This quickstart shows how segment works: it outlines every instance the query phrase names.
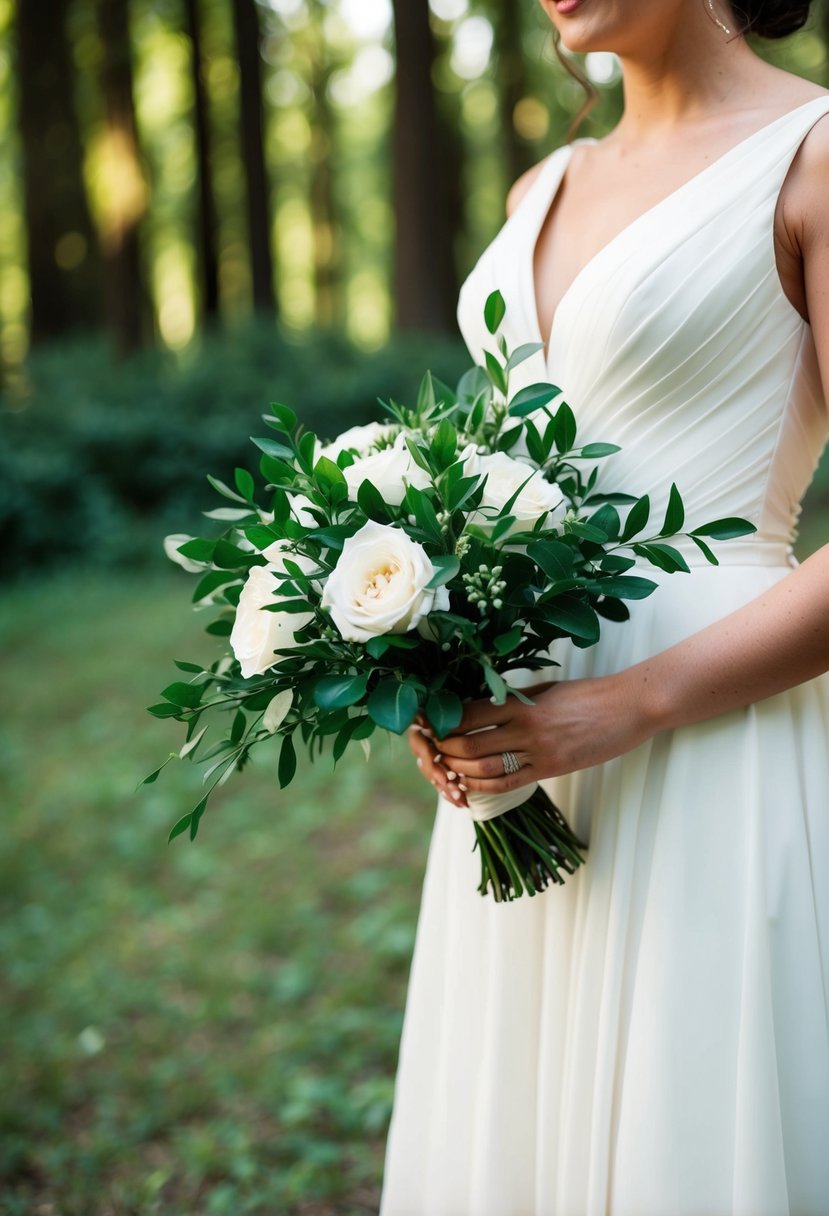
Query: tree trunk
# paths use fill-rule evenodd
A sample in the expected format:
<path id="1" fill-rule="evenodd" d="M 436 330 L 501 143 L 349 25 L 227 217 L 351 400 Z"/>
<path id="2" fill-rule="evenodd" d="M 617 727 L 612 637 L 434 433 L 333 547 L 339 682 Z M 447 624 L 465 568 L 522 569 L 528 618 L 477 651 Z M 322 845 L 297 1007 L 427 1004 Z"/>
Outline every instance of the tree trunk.
<path id="1" fill-rule="evenodd" d="M 315 317 L 318 325 L 329 328 L 342 327 L 345 323 L 345 306 L 343 289 L 344 233 L 337 200 L 335 175 L 332 163 L 332 151 L 336 146 L 336 117 L 329 101 L 328 86 L 331 75 L 338 65 L 330 54 L 324 53 L 321 26 L 326 9 L 319 0 L 311 0 L 309 7 L 318 31 L 310 45 L 311 65 L 309 84 L 312 97 L 311 177 L 309 199 L 313 236 L 314 261 Z"/>
<path id="2" fill-rule="evenodd" d="M 198 0 L 184 0 L 187 33 L 191 44 L 191 72 L 193 92 L 193 117 L 196 145 L 197 206 L 196 224 L 202 316 L 207 320 L 218 317 L 219 301 L 217 238 L 217 215 L 212 180 L 212 162 L 207 93 L 204 82 L 201 30 Z"/>
<path id="3" fill-rule="evenodd" d="M 103 219 L 102 238 L 104 258 L 106 315 L 119 354 L 124 357 L 140 348 L 151 333 L 151 309 L 143 281 L 138 227 L 148 205 L 148 194 L 138 141 L 135 117 L 128 3 L 124 0 L 98 0 L 99 30 L 103 44 L 102 91 L 106 107 L 107 151 L 117 166 L 117 190 L 109 194 Z"/>
<path id="4" fill-rule="evenodd" d="M 233 0 L 235 34 L 240 76 L 240 130 L 242 155 L 246 177 L 247 213 L 254 308 L 258 311 L 274 313 L 276 309 L 271 241 L 269 185 L 264 152 L 263 107 L 261 76 L 260 30 L 256 0 Z"/>
<path id="5" fill-rule="evenodd" d="M 28 269 L 31 303 L 30 340 L 35 343 L 61 335 L 72 327 L 98 327 L 102 319 L 100 258 L 96 234 L 91 220 L 82 173 L 83 154 L 73 95 L 73 74 L 66 29 L 69 0 L 52 0 L 46 22 L 42 5 L 23 0 L 16 3 L 16 75 L 19 92 L 19 125 L 22 147 L 24 214 L 28 248 Z"/>
<path id="6" fill-rule="evenodd" d="M 514 0 L 496 0 L 492 16 L 497 60 L 496 79 L 498 83 L 499 105 L 504 144 L 504 160 L 507 185 L 511 185 L 533 162 L 533 151 L 517 133 L 514 120 L 515 109 L 518 102 L 529 93 L 526 69 L 526 59 L 522 44 L 522 9 Z"/>
<path id="7" fill-rule="evenodd" d="M 393 195 L 396 225 L 393 287 L 396 327 L 456 333 L 457 279 L 453 253 L 452 202 L 451 180 L 459 174 L 458 164 L 449 165 L 447 144 L 441 135 L 431 76 L 435 50 L 429 19 L 428 0 L 393 0 L 397 54 L 393 162 Z"/>

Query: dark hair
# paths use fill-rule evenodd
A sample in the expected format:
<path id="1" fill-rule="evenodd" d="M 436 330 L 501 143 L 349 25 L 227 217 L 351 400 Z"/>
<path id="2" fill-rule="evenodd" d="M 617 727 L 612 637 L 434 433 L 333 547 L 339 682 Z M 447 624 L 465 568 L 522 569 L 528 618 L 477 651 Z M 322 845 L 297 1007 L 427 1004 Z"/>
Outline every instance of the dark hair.
<path id="1" fill-rule="evenodd" d="M 805 24 L 809 16 L 811 5 L 810 0 L 798 0 L 794 3 L 789 0 L 732 0 L 732 6 L 735 16 L 742 26 L 740 33 L 753 33 L 766 38 L 781 38 L 797 31 Z"/>

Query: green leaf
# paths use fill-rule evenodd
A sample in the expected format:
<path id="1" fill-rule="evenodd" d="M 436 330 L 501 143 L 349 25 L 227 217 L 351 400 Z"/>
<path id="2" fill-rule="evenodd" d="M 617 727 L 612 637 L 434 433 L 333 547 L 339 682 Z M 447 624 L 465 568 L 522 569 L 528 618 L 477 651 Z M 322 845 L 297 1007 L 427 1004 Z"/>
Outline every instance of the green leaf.
<path id="1" fill-rule="evenodd" d="M 336 709 L 346 707 L 356 703 L 364 696 L 370 672 L 366 672 L 361 674 L 323 677 L 315 684 L 313 694 L 315 703 L 323 709 Z"/>
<path id="2" fill-rule="evenodd" d="M 214 540 L 209 540 L 201 538 L 192 538 L 176 548 L 177 552 L 200 561 L 212 561 L 214 552 L 217 542 Z"/>
<path id="3" fill-rule="evenodd" d="M 178 660 L 174 660 L 174 664 L 181 670 L 196 673 L 201 673 L 206 670 L 203 666 L 194 663 Z"/>
<path id="4" fill-rule="evenodd" d="M 432 469 L 427 456 L 420 445 L 410 435 L 406 434 L 405 441 L 408 449 L 415 463 L 431 476 L 432 474 Z"/>
<path id="5" fill-rule="evenodd" d="M 507 378 L 502 365 L 499 361 L 496 356 L 489 351 L 485 349 L 484 354 L 485 363 L 494 384 L 499 391 L 505 394 L 507 391 Z"/>
<path id="6" fill-rule="evenodd" d="M 370 694 L 367 703 L 367 709 L 373 720 L 380 726 L 397 734 L 402 734 L 412 722 L 418 710 L 418 696 L 414 687 L 406 682 L 390 679 L 381 682 Z"/>
<path id="7" fill-rule="evenodd" d="M 448 510 L 453 511 L 458 510 L 476 490 L 482 482 L 482 478 L 477 475 L 472 476 L 459 477 L 452 483 L 446 497 L 446 503 Z"/>
<path id="8" fill-rule="evenodd" d="M 263 453 L 259 461 L 259 470 L 269 485 L 283 486 L 292 485 L 295 477 L 295 470 L 291 464 Z"/>
<path id="9" fill-rule="evenodd" d="M 159 718 L 173 717 L 177 717 L 181 716 L 181 707 L 167 702 L 162 702 L 146 708 L 148 712 Z"/>
<path id="10" fill-rule="evenodd" d="M 484 309 L 484 315 L 485 323 L 490 334 L 495 334 L 505 315 L 506 311 L 506 306 L 500 291 L 496 289 L 486 298 Z"/>
<path id="11" fill-rule="evenodd" d="M 692 534 L 691 533 L 691 538 L 709 562 L 714 565 L 719 565 L 718 559 L 708 545 L 698 537 Z"/>
<path id="12" fill-rule="evenodd" d="M 607 533 L 601 529 L 582 521 L 575 521 L 567 525 L 567 529 L 574 534 L 586 540 L 600 544 L 607 542 L 609 538 Z"/>
<path id="13" fill-rule="evenodd" d="M 234 716 L 229 738 L 231 742 L 235 744 L 239 742 L 244 732 L 246 724 L 246 718 L 243 711 L 239 709 Z"/>
<path id="14" fill-rule="evenodd" d="M 493 644 L 497 654 L 503 656 L 515 650 L 521 643 L 524 637 L 524 633 L 521 627 L 517 626 L 512 628 L 508 631 L 495 637 Z"/>
<path id="15" fill-rule="evenodd" d="M 295 427 L 297 422 L 297 417 L 294 411 L 289 407 L 281 403 L 271 402 L 270 409 L 280 423 L 286 433 L 291 433 Z"/>
<path id="16" fill-rule="evenodd" d="M 460 698 L 455 693 L 441 689 L 430 694 L 427 699 L 424 710 L 426 717 L 439 738 L 443 738 L 457 727 L 462 719 L 463 711 L 463 705 Z"/>
<path id="17" fill-rule="evenodd" d="M 643 599 L 650 595 L 658 586 L 657 582 L 638 576 L 616 576 L 598 581 L 595 586 L 602 594 L 623 599 Z"/>
<path id="18" fill-rule="evenodd" d="M 512 352 L 508 359 L 506 366 L 507 371 L 511 370 L 540 350 L 543 350 L 544 344 L 540 342 L 521 344 Z"/>
<path id="19" fill-rule="evenodd" d="M 440 555 L 429 558 L 435 572 L 432 577 L 426 585 L 427 588 L 435 588 L 447 583 L 459 573 L 461 566 L 460 558 L 453 554 L 448 555 Z"/>
<path id="20" fill-rule="evenodd" d="M 243 468 L 238 467 L 234 469 L 234 477 L 236 486 L 240 494 L 248 501 L 252 501 L 255 491 L 255 483 L 253 478 L 249 471 Z"/>
<path id="21" fill-rule="evenodd" d="M 390 641 L 388 635 L 380 635 L 368 639 L 365 645 L 366 650 L 373 658 L 378 659 L 390 648 Z"/>
<path id="22" fill-rule="evenodd" d="M 498 704 L 502 704 L 506 701 L 508 694 L 508 687 L 506 683 L 499 673 L 492 667 L 488 664 L 484 664 L 484 675 L 485 681 L 489 689 Z"/>
<path id="23" fill-rule="evenodd" d="M 511 399 L 509 405 L 509 414 L 518 417 L 524 417 L 547 404 L 562 392 L 560 388 L 547 382 L 539 382 L 530 385 L 520 390 Z"/>
<path id="24" fill-rule="evenodd" d="M 527 556 L 540 567 L 543 572 L 553 579 L 565 578 L 571 573 L 573 566 L 573 550 L 567 545 L 554 541 L 537 541 L 529 544 L 527 548 Z"/>
<path id="25" fill-rule="evenodd" d="M 219 538 L 215 543 L 213 558 L 215 565 L 224 569 L 237 568 L 241 566 L 249 567 L 251 554 L 223 538 Z"/>
<path id="26" fill-rule="evenodd" d="M 544 605 L 544 615 L 545 619 L 573 637 L 581 639 L 592 644 L 599 639 L 600 629 L 595 610 L 583 601 L 567 595 L 563 595 L 549 602 Z"/>
<path id="27" fill-rule="evenodd" d="M 347 487 L 347 482 L 342 472 L 336 463 L 326 456 L 320 456 L 313 468 L 313 474 L 314 480 L 318 486 L 327 491 L 336 485 Z"/>
<path id="28" fill-rule="evenodd" d="M 245 503 L 245 499 L 243 498 L 229 487 L 224 482 L 210 474 L 206 474 L 207 479 L 214 489 L 223 496 L 235 502 Z"/>
<path id="29" fill-rule="evenodd" d="M 658 568 L 670 573 L 674 573 L 680 571 L 689 572 L 689 568 L 683 555 L 674 547 L 658 542 L 653 541 L 633 545 L 633 550 L 639 555 L 644 557 Z"/>
<path id="30" fill-rule="evenodd" d="M 620 534 L 621 524 L 619 514 L 611 504 L 603 504 L 588 520 L 589 525 L 601 530 L 612 540 L 616 540 Z"/>
<path id="31" fill-rule="evenodd" d="M 620 446 L 609 443 L 597 442 L 588 444 L 584 446 L 576 452 L 572 452 L 572 456 L 586 458 L 601 458 L 612 454 L 621 450 Z"/>
<path id="32" fill-rule="evenodd" d="M 269 437 L 255 437 L 251 436 L 250 439 L 262 452 L 271 457 L 283 461 L 293 461 L 294 451 L 288 446 L 276 440 Z"/>
<path id="33" fill-rule="evenodd" d="M 571 408 L 567 402 L 562 402 L 556 413 L 556 424 L 554 436 L 557 449 L 562 453 L 567 452 L 573 447 L 577 433 L 577 429 L 575 417 Z"/>
<path id="34" fill-rule="evenodd" d="M 175 682 L 163 690 L 160 694 L 175 705 L 188 708 L 199 706 L 206 685 L 195 685 L 182 682 Z"/>
<path id="35" fill-rule="evenodd" d="M 188 812 L 177 821 L 170 830 L 168 837 L 168 844 L 176 837 L 184 832 L 190 826 L 192 818 L 192 813 Z"/>
<path id="36" fill-rule="evenodd" d="M 637 500 L 628 514 L 620 539 L 624 543 L 643 530 L 648 521 L 650 510 L 650 500 L 647 494 Z"/>
<path id="37" fill-rule="evenodd" d="M 659 536 L 673 536 L 681 530 L 685 519 L 685 512 L 683 502 L 676 484 L 672 483 L 664 521 Z"/>
<path id="38" fill-rule="evenodd" d="M 443 419 L 436 428 L 430 443 L 431 454 L 439 468 L 443 469 L 448 467 L 453 462 L 457 448 L 457 433 L 455 428 L 448 419 Z"/>
<path id="39" fill-rule="evenodd" d="M 215 620 L 205 627 L 205 632 L 213 636 L 228 637 L 232 631 L 232 621 L 226 618 L 220 618 Z"/>
<path id="40" fill-rule="evenodd" d="M 752 534 L 757 531 L 756 526 L 745 519 L 740 517 L 725 517 L 693 529 L 690 534 L 692 537 L 703 536 L 718 540 L 726 540 Z"/>
<path id="41" fill-rule="evenodd" d="M 198 583 L 197 588 L 193 592 L 193 604 L 207 596 L 213 591 L 236 578 L 236 574 L 229 570 L 209 570 Z"/>
<path id="42" fill-rule="evenodd" d="M 430 370 L 427 369 L 420 383 L 417 396 L 417 404 L 416 406 L 418 414 L 430 413 L 435 409 L 436 401 L 433 379 Z"/>
<path id="43" fill-rule="evenodd" d="M 151 773 L 141 780 L 135 790 L 140 789 L 141 785 L 154 783 L 163 769 L 169 762 L 172 759 L 178 758 L 178 753 L 172 751 L 163 763 Z"/>
<path id="44" fill-rule="evenodd" d="M 595 610 L 600 616 L 613 621 L 627 621 L 630 617 L 630 612 L 626 604 L 619 600 L 614 598 L 608 598 L 595 604 Z"/>
<path id="45" fill-rule="evenodd" d="M 209 797 L 209 793 L 198 804 L 191 813 L 190 826 L 190 837 L 191 841 L 195 839 L 197 833 L 200 820 L 203 814 Z"/>
<path id="46" fill-rule="evenodd" d="M 278 782 L 281 789 L 287 788 L 295 775 L 297 764 L 296 752 L 291 733 L 283 736 L 278 765 Z"/>
<path id="47" fill-rule="evenodd" d="M 357 492 L 357 500 L 358 504 L 368 519 L 384 524 L 388 523 L 391 517 L 388 506 L 375 486 L 370 480 L 366 479 L 361 482 Z"/>
<path id="48" fill-rule="evenodd" d="M 261 551 L 269 547 L 275 540 L 280 539 L 271 527 L 267 525 L 259 523 L 246 526 L 243 530 L 246 539 L 258 549 Z"/>

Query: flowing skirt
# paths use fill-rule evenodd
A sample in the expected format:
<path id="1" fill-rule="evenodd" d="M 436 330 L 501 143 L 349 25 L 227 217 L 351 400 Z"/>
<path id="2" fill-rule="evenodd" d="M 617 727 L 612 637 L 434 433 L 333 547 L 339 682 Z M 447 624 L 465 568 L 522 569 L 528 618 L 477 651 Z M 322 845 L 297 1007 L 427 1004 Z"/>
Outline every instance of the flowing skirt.
<path id="1" fill-rule="evenodd" d="M 440 798 L 426 864 L 388 1136 L 380 1216 L 828 1216 L 829 1203 L 829 674 L 715 719 L 660 734 L 619 759 L 542 783 L 588 846 L 586 864 L 562 886 L 503 905 L 476 892 L 480 865 L 468 812 Z M 723 566 L 694 565 L 690 575 L 642 571 L 662 584 L 649 599 L 632 603 L 629 623 L 603 623 L 600 644 L 584 652 L 562 642 L 550 679 L 614 672 L 666 648 L 759 595 L 791 569 L 782 548 L 731 541 L 718 546 Z"/>

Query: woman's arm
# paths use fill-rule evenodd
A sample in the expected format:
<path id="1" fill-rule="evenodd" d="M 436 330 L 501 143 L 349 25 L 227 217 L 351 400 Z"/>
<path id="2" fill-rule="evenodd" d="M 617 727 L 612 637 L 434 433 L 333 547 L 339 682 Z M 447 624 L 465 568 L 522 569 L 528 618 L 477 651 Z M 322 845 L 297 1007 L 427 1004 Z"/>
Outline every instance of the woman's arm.
<path id="1" fill-rule="evenodd" d="M 829 545 L 824 546 L 761 596 L 659 654 L 612 676 L 558 682 L 538 695 L 534 707 L 511 699 L 501 707 L 484 700 L 470 703 L 456 734 L 434 745 L 428 737 L 412 731 L 412 746 L 426 775 L 448 795 L 459 781 L 467 788 L 495 793 L 541 778 L 578 770 L 625 753 L 660 731 L 705 720 L 769 697 L 829 670 Z M 803 298 L 814 338 L 823 385 L 829 397 L 829 206 L 826 202 L 826 185 L 829 180 L 829 121 L 819 122 L 804 142 L 787 179 L 782 214 L 785 240 L 797 257 L 802 277 Z M 514 751 L 524 765 L 519 773 L 504 777 L 501 752 Z M 492 724 L 497 728 L 478 735 L 464 734 Z M 458 804 L 466 802 L 461 789 Z"/>

